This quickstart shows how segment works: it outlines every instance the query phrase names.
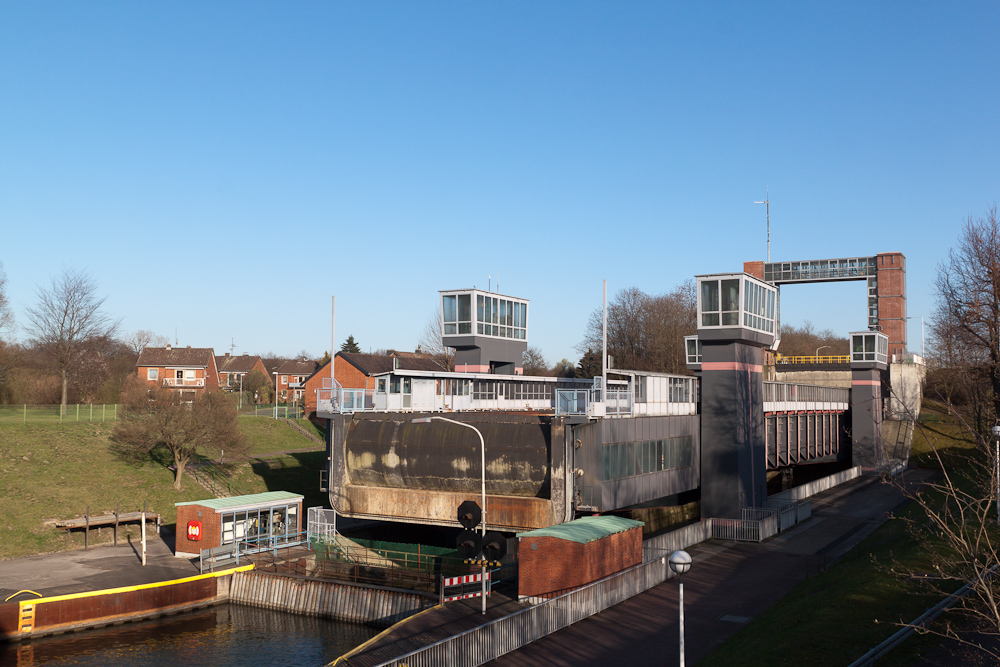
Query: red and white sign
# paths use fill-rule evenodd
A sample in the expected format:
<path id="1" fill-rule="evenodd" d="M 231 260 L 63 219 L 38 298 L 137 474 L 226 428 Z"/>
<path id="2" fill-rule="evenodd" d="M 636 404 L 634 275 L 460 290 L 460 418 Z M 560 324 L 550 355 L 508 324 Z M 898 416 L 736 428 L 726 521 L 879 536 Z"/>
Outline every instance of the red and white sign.
<path id="1" fill-rule="evenodd" d="M 187 527 L 187 538 L 191 541 L 200 541 L 202 538 L 202 521 L 193 520 L 188 522 Z"/>

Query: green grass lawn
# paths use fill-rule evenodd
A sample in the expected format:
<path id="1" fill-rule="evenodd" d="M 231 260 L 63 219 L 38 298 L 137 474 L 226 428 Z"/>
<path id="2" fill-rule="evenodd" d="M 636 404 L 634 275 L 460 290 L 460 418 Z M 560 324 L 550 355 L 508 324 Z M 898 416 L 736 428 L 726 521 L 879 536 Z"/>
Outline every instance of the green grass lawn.
<path id="1" fill-rule="evenodd" d="M 0 423 L 0 542 L 0 559 L 82 548 L 85 540 L 82 531 L 71 533 L 44 525 L 43 520 L 82 517 L 89 507 L 91 515 L 114 511 L 119 502 L 122 512 L 141 510 L 145 500 L 150 511 L 162 513 L 164 525 L 172 526 L 175 522 L 174 502 L 205 499 L 212 496 L 187 475 L 182 479 L 183 491 L 173 491 L 173 473 L 164 466 L 150 462 L 138 467 L 126 465 L 110 454 L 107 442 L 115 423 Z M 235 466 L 234 477 L 247 493 L 281 489 L 306 495 L 306 506 L 325 504 L 325 495 L 318 492 L 320 467 L 325 463 L 324 448 L 281 421 L 243 418 L 238 422 L 252 446 L 251 459 Z M 91 544 L 112 541 L 111 529 L 91 533 Z M 314 451 L 268 458 L 272 452 L 309 449 Z M 127 533 L 120 527 L 120 540 Z M 129 529 L 137 536 L 138 527 Z"/>
<path id="2" fill-rule="evenodd" d="M 252 455 L 258 455 L 302 449 L 313 449 L 324 450 L 324 445 L 308 439 L 284 422 L 265 417 L 241 417 L 239 421 L 240 427 L 251 448 Z M 296 420 L 299 425 L 322 440 L 323 436 L 321 431 L 306 419 Z"/>
<path id="3" fill-rule="evenodd" d="M 899 622 L 909 622 L 942 599 L 916 583 L 889 571 L 889 567 L 898 564 L 905 571 L 929 571 L 929 559 L 900 520 L 890 520 L 829 569 L 803 582 L 782 600 L 754 619 L 700 662 L 699 667 L 755 665 L 847 665 L 897 631 Z M 973 446 L 971 439 L 937 406 L 925 404 L 925 410 L 937 413 L 941 420 L 927 424 L 915 435 L 912 457 L 924 467 L 939 467 L 931 454 L 930 442 L 941 451 L 946 462 L 960 462 Z M 938 645 L 940 640 L 932 636 L 914 636 L 879 663 L 880 667 L 909 665 L 917 655 Z M 920 508 L 910 504 L 902 515 L 919 516 Z"/>

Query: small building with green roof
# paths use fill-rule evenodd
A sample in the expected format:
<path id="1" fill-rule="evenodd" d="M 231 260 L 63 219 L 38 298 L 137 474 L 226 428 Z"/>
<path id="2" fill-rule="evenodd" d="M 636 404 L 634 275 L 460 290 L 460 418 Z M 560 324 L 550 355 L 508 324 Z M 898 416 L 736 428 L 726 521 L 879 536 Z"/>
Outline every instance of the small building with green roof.
<path id="1" fill-rule="evenodd" d="M 255 494 L 175 503 L 177 514 L 175 556 L 188 557 L 198 556 L 201 550 L 247 540 L 256 540 L 277 537 L 291 537 L 301 532 L 303 496 L 285 491 L 274 491 Z"/>
<path id="2" fill-rule="evenodd" d="M 523 599 L 536 597 L 545 598 L 554 597 L 642 563 L 642 522 L 617 516 L 602 515 L 584 517 L 569 522 L 518 534 L 519 548 L 519 597 Z"/>

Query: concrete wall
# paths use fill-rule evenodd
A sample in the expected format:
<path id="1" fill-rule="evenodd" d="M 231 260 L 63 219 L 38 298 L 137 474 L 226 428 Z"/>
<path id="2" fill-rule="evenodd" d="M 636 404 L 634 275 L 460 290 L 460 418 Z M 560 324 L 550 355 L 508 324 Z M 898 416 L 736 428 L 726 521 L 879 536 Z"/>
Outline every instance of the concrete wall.
<path id="1" fill-rule="evenodd" d="M 300 614 L 384 627 L 388 627 L 438 602 L 435 597 L 414 592 L 285 575 L 248 571 L 234 575 L 231 587 L 230 598 L 233 603 Z"/>
<path id="2" fill-rule="evenodd" d="M 893 363 L 889 365 L 891 392 L 889 403 L 890 413 L 894 415 L 900 413 L 909 413 L 914 419 L 919 415 L 922 402 L 922 392 L 926 374 L 926 366 L 922 363 Z"/>
<path id="3" fill-rule="evenodd" d="M 848 367 L 843 370 L 815 370 L 811 371 L 799 370 L 787 372 L 781 371 L 776 372 L 774 376 L 776 382 L 808 384 L 851 389 L 851 372 Z"/>
<path id="4" fill-rule="evenodd" d="M 412 425 L 411 420 L 421 413 L 351 414 L 330 419 L 330 502 L 343 516 L 457 527 L 457 507 L 463 500 L 481 501 L 481 453 L 478 438 L 471 429 L 442 422 Z M 503 531 L 531 530 L 563 522 L 568 511 L 565 427 L 561 418 L 515 413 L 454 413 L 448 417 L 475 425 L 483 434 L 486 446 L 486 484 L 488 525 Z"/>

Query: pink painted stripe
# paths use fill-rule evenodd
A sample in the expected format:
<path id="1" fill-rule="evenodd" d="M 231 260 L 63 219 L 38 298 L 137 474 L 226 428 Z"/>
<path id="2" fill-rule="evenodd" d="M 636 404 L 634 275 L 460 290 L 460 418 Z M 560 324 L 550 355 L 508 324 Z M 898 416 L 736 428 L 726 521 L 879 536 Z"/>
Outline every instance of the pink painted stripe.
<path id="1" fill-rule="evenodd" d="M 488 373 L 490 369 L 489 365 L 482 365 L 462 364 L 460 365 L 456 365 L 455 370 L 456 372 L 477 373 Z"/>
<path id="2" fill-rule="evenodd" d="M 723 371 L 728 370 L 746 371 L 762 373 L 762 365 L 737 362 L 702 362 L 702 371 L 711 370 Z"/>
<path id="3" fill-rule="evenodd" d="M 852 385 L 876 386 L 882 384 L 877 380 L 853 380 Z"/>

